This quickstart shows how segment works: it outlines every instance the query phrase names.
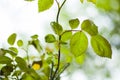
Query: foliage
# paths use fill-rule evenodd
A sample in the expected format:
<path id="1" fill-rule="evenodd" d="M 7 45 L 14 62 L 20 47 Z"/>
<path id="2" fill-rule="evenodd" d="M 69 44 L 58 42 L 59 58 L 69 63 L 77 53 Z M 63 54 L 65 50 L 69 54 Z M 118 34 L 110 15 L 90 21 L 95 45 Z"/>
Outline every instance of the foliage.
<path id="1" fill-rule="evenodd" d="M 3 80 L 15 79 L 16 80 L 60 80 L 60 76 L 62 72 L 63 73 L 70 64 L 72 61 L 70 57 L 71 54 L 72 58 L 76 59 L 76 62 L 80 63 L 83 62 L 84 56 L 87 50 L 89 42 L 90 39 L 91 41 L 91 45 L 94 51 L 97 55 L 101 57 L 112 58 L 112 52 L 110 44 L 104 37 L 99 34 L 98 28 L 94 23 L 92 20 L 88 19 L 84 20 L 80 26 L 80 21 L 78 18 L 72 19 L 68 21 L 70 29 L 71 30 L 64 30 L 63 26 L 59 23 L 59 15 L 62 8 L 66 1 L 67 0 L 64 0 L 61 6 L 57 0 L 38 0 L 38 12 L 42 12 L 49 9 L 53 4 L 55 2 L 57 3 L 58 7 L 58 12 L 56 17 L 56 21 L 52 21 L 50 24 L 52 29 L 53 29 L 54 34 L 47 34 L 45 37 L 45 42 L 51 45 L 52 44 L 56 47 L 52 49 L 48 47 L 42 47 L 42 46 L 39 39 L 38 40 L 38 35 L 35 35 L 31 36 L 31 40 L 28 41 L 26 46 L 24 41 L 20 39 L 17 40 L 17 34 L 15 33 L 11 34 L 8 38 L 9 49 L 0 48 L 0 64 L 4 64 L 1 69 L 0 75 L 1 75 Z M 37 61 L 33 58 L 32 60 L 31 57 L 29 54 L 29 49 L 27 49 L 31 46 L 33 46 L 38 52 L 40 56 L 38 60 Z M 26 55 L 28 55 L 24 58 L 19 56 L 18 53 L 20 53 L 20 49 L 21 49 L 26 52 Z M 67 60 L 63 62 L 61 58 L 61 55 L 67 55 L 66 58 Z M 88 0 L 88 2 L 96 3 L 96 0 Z M 35 1 L 33 0 L 24 0 L 27 1 Z M 83 0 L 79 0 L 82 2 L 83 2 Z M 90 38 L 88 37 L 89 35 L 90 37 Z M 17 46 L 15 44 L 16 42 Z M 80 29 L 77 28 L 79 27 Z M 9 53 L 9 57 L 8 55 Z"/>

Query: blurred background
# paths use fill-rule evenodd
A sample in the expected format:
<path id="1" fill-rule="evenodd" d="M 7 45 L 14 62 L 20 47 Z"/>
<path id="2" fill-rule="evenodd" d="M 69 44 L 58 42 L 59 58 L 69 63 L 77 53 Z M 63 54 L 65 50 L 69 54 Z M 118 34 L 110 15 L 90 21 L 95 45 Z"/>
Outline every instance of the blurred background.
<path id="1" fill-rule="evenodd" d="M 67 1 L 62 10 L 60 16 L 60 23 L 63 25 L 64 29 L 69 29 L 69 25 L 68 22 L 70 19 L 79 18 L 80 22 L 81 22 L 86 19 L 90 19 L 94 21 L 94 22 L 98 27 L 99 32 L 109 41 L 112 47 L 112 59 L 103 58 L 98 56 L 92 51 L 91 46 L 86 53 L 85 57 L 81 57 L 84 59 L 77 61 L 73 60 L 73 61 L 69 68 L 61 75 L 62 79 L 60 80 L 119 80 L 120 78 L 120 0 L 96 0 L 96 5 L 90 2 L 87 2 L 86 0 L 82 3 L 80 3 L 80 0 L 67 0 Z M 14 33 L 18 34 L 20 38 L 28 39 L 30 35 L 38 34 L 42 44 L 43 45 L 45 44 L 44 40 L 44 36 L 48 33 L 53 33 L 51 28 L 50 26 L 50 22 L 55 20 L 56 15 L 57 11 L 57 6 L 54 2 L 54 5 L 48 10 L 44 12 L 38 13 L 38 11 L 37 0 L 36 0 L 32 2 L 27 2 L 23 0 L 0 0 L 0 47 L 6 47 L 7 45 L 7 38 L 10 34 Z M 60 3 L 64 0 L 58 0 Z"/>

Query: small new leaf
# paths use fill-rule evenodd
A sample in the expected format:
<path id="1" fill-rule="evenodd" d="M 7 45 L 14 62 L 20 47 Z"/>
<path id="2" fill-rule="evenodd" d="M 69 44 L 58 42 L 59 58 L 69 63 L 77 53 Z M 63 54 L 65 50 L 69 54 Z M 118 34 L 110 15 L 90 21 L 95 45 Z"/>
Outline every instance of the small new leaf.
<path id="1" fill-rule="evenodd" d="M 112 53 L 111 46 L 107 40 L 105 38 L 100 35 L 95 35 L 97 36 L 92 36 L 91 41 L 91 43 L 92 47 L 96 54 L 102 57 L 104 57 L 111 58 L 112 57 Z"/>
<path id="2" fill-rule="evenodd" d="M 98 28 L 97 27 L 92 21 L 88 20 L 84 20 L 81 25 L 81 29 L 85 31 L 92 36 L 99 34 L 98 33 Z"/>
<path id="3" fill-rule="evenodd" d="M 71 28 L 72 29 L 73 29 L 77 28 L 80 22 L 78 18 L 70 20 L 69 19 L 69 24 Z"/>
<path id="4" fill-rule="evenodd" d="M 42 12 L 48 9 L 53 5 L 54 1 L 55 0 L 38 0 L 38 11 L 41 12 Z"/>
<path id="5" fill-rule="evenodd" d="M 23 46 L 23 41 L 22 40 L 18 40 L 17 43 L 17 44 L 19 47 Z"/>
<path id="6" fill-rule="evenodd" d="M 56 22 L 52 22 L 50 23 L 55 34 L 60 35 L 63 31 L 63 29 L 61 25 Z"/>
<path id="7" fill-rule="evenodd" d="M 16 34 L 15 33 L 11 34 L 8 38 L 8 40 L 7 40 L 10 45 L 14 45 L 16 38 Z"/>
<path id="8" fill-rule="evenodd" d="M 55 36 L 53 34 L 49 34 L 45 36 L 45 41 L 48 43 L 52 43 L 56 41 Z"/>
<path id="9" fill-rule="evenodd" d="M 70 41 L 70 47 L 72 54 L 76 57 L 77 57 L 83 54 L 83 52 L 84 54 L 87 49 L 88 45 L 88 40 L 86 35 L 82 32 L 76 32 L 72 37 Z"/>

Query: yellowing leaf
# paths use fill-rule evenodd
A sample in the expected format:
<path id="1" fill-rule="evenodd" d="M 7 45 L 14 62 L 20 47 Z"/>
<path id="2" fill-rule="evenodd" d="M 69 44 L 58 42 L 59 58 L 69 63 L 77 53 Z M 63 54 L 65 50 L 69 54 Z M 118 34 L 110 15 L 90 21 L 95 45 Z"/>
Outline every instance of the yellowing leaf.
<path id="1" fill-rule="evenodd" d="M 88 40 L 86 35 L 81 31 L 82 32 L 76 32 L 72 37 L 70 41 L 70 47 L 72 54 L 76 57 L 80 56 L 81 55 L 87 50 L 88 44 Z"/>
<path id="2" fill-rule="evenodd" d="M 35 64 L 31 67 L 35 70 L 39 70 L 40 69 L 40 65 L 39 64 Z"/>
<path id="3" fill-rule="evenodd" d="M 32 68 L 35 70 L 39 70 L 42 66 L 42 61 L 34 61 L 32 65 Z"/>
<path id="4" fill-rule="evenodd" d="M 103 37 L 100 35 L 95 35 L 97 36 L 92 36 L 91 40 L 91 44 L 93 49 L 96 53 L 98 55 L 102 57 L 112 58 L 110 57 L 112 57 L 112 53 L 111 46 L 107 40 Z"/>
<path id="5" fill-rule="evenodd" d="M 54 1 L 55 0 L 38 0 L 38 11 L 40 12 L 44 11 L 48 9 L 53 5 Z"/>

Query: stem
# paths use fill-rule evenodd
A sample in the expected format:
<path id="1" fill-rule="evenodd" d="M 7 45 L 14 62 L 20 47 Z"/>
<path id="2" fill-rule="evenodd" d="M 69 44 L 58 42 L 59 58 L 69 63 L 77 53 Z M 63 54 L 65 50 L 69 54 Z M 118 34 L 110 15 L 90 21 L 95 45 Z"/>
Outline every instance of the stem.
<path id="1" fill-rule="evenodd" d="M 50 80 L 52 80 L 53 70 L 54 63 L 52 62 L 51 68 L 50 71 Z"/>
<path id="2" fill-rule="evenodd" d="M 54 74 L 52 78 L 54 79 L 59 69 L 60 63 L 60 58 L 61 54 L 60 56 L 61 51 L 60 48 L 60 44 L 61 36 L 59 36 L 59 40 L 58 47 L 58 62 L 57 67 Z"/>
<path id="3" fill-rule="evenodd" d="M 60 43 L 61 39 L 61 35 L 59 35 L 58 50 L 58 62 L 57 67 L 53 75 L 52 80 L 54 79 L 59 69 L 60 63 L 60 59 L 61 55 L 59 54 L 61 54 L 61 50 L 60 47 L 61 49 Z M 60 6 L 58 1 L 56 0 L 55 0 L 58 6 L 58 10 L 56 20 L 57 23 L 59 23 L 59 18 L 60 12 L 62 8 L 66 1 L 67 0 L 64 0 L 62 4 L 60 5 L 62 6 Z"/>
<path id="4" fill-rule="evenodd" d="M 62 4 L 60 5 L 62 6 L 59 6 L 59 2 L 56 0 L 55 0 L 58 6 L 58 10 L 56 20 L 56 22 L 60 23 L 59 22 L 59 15 L 62 8 L 66 1 L 67 0 L 64 0 Z"/>
<path id="5" fill-rule="evenodd" d="M 71 32 L 76 31 L 74 32 L 78 31 L 82 31 L 80 30 L 65 30 L 61 35 L 61 36 L 65 33 L 67 32 Z"/>

